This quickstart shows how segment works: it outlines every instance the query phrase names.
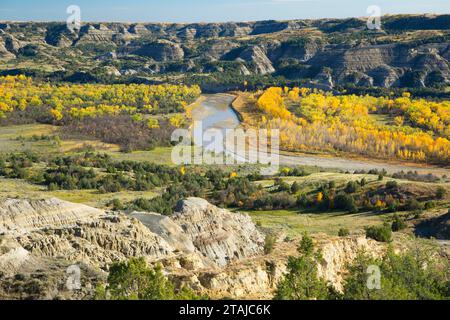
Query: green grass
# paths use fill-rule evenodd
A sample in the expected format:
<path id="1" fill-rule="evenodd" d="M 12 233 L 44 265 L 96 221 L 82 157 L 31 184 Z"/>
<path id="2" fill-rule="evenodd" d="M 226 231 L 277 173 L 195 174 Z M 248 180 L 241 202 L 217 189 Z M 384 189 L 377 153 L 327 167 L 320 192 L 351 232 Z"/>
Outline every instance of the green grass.
<path id="1" fill-rule="evenodd" d="M 103 208 L 112 200 L 116 198 L 120 199 L 123 202 L 128 202 L 140 197 L 148 198 L 152 198 L 158 195 L 158 191 L 147 191 L 143 192 L 127 191 L 112 193 L 102 194 L 95 190 L 64 190 L 48 191 L 45 186 L 35 185 L 23 180 L 0 178 L 0 198 L 17 198 L 15 197 L 37 199 L 55 197 L 64 200 L 76 203 L 80 203 L 99 208 Z"/>
<path id="2" fill-rule="evenodd" d="M 366 179 L 367 183 L 378 183 L 378 176 L 374 175 L 364 174 L 348 174 L 332 172 L 319 172 L 303 177 L 280 177 L 281 179 L 289 184 L 293 184 L 295 182 L 299 183 L 301 187 L 302 193 L 307 193 L 315 190 L 322 185 L 326 184 L 330 181 L 335 181 L 337 188 L 341 187 L 345 185 L 350 181 L 359 181 L 364 178 Z M 271 187 L 274 183 L 274 179 L 268 180 L 262 180 L 254 183 L 264 186 L 262 187 Z"/>
<path id="3" fill-rule="evenodd" d="M 43 155 L 54 155 L 60 153 L 68 154 L 77 152 L 89 145 L 97 151 L 100 152 L 118 152 L 119 147 L 111 144 L 107 144 L 97 140 L 89 140 L 75 139 L 61 140 L 59 145 L 55 140 L 32 141 L 30 138 L 43 135 L 52 136 L 58 135 L 57 134 L 58 127 L 56 126 L 41 124 L 32 124 L 28 125 L 20 125 L 0 127 L 0 153 L 21 152 L 28 150 Z"/>
<path id="4" fill-rule="evenodd" d="M 28 139 L 35 135 L 50 135 L 54 133 L 56 127 L 49 125 L 33 124 L 31 125 L 22 125 L 14 126 L 0 127 L 0 152 L 20 152 L 25 150 L 29 150 L 43 154 L 55 152 L 57 148 L 54 141 L 29 141 Z M 25 138 L 25 141 L 18 140 L 19 136 Z"/>
<path id="5" fill-rule="evenodd" d="M 353 233 L 363 232 L 365 226 L 381 224 L 386 215 L 369 213 L 345 214 L 347 213 L 322 213 L 318 214 L 302 213 L 297 211 L 281 210 L 275 210 L 273 211 L 253 211 L 247 212 L 252 218 L 254 222 L 260 224 L 262 227 L 284 232 L 289 236 L 294 237 L 299 235 L 306 231 L 310 233 L 325 233 L 331 235 L 337 235 L 340 228 L 347 228 Z"/>
<path id="6" fill-rule="evenodd" d="M 120 161 L 128 160 L 137 161 L 145 161 L 152 162 L 158 164 L 166 164 L 170 165 L 173 164 L 171 158 L 172 147 L 158 147 L 153 150 L 149 151 L 137 151 L 130 153 L 123 153 L 116 151 L 110 152 L 106 152 L 111 155 L 113 159 Z"/>

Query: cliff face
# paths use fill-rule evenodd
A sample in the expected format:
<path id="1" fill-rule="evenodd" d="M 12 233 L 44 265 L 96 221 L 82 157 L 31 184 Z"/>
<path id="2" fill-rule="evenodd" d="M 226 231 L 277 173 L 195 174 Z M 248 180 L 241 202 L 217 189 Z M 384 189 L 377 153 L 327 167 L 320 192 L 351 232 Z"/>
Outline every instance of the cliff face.
<path id="1" fill-rule="evenodd" d="M 228 73 L 238 75 L 263 75 L 272 74 L 294 80 L 302 79 L 315 80 L 329 88 L 337 84 L 344 85 L 391 87 L 434 87 L 450 83 L 449 61 L 450 43 L 450 15 L 420 16 L 391 16 L 383 18 L 383 31 L 368 31 L 365 19 L 336 19 L 250 22 L 242 23 L 177 24 L 84 23 L 80 31 L 70 32 L 63 23 L 2 23 L 0 29 L 0 59 L 9 61 L 9 66 L 27 59 L 38 65 L 47 65 L 50 58 L 56 71 L 71 71 L 75 62 L 88 73 L 101 67 L 112 66 L 127 70 L 132 63 L 133 75 L 148 76 L 167 73 Z M 319 81 L 325 72 L 330 74 L 330 80 Z M 81 56 L 90 59 L 90 63 L 77 59 Z M 129 73 L 124 72 L 114 77 L 127 77 Z"/>
<path id="2" fill-rule="evenodd" d="M 178 284 L 185 283 L 213 297 L 256 298 L 270 298 L 276 285 L 283 275 L 287 257 L 296 254 L 296 242 L 280 242 L 272 254 L 263 255 L 264 236 L 255 226 L 249 216 L 218 208 L 201 199 L 189 198 L 179 203 L 173 216 L 168 217 L 153 213 L 137 212 L 128 215 L 100 210 L 55 199 L 47 200 L 25 200 L 11 199 L 0 202 L 0 297 L 44 299 L 63 298 L 90 298 L 97 282 L 104 278 L 108 267 L 111 263 L 134 257 L 144 257 L 151 264 L 160 263 L 171 278 Z M 341 285 L 345 264 L 353 259 L 361 248 L 374 253 L 379 251 L 378 245 L 364 238 L 332 239 L 319 235 L 316 240 L 323 252 L 324 263 L 318 266 L 319 273 L 339 289 Z M 72 292 L 66 288 L 67 275 L 65 270 L 71 265 L 79 266 L 82 271 L 82 291 Z"/>
<path id="3" fill-rule="evenodd" d="M 197 250 L 200 254 L 213 260 L 218 266 L 223 267 L 234 261 L 239 261 L 243 259 L 261 254 L 264 243 L 264 236 L 258 231 L 248 215 L 241 214 L 218 208 L 210 204 L 205 200 L 197 198 L 190 198 L 179 203 L 176 209 L 176 212 L 172 218 L 174 222 L 180 226 L 183 231 L 192 242 Z"/>

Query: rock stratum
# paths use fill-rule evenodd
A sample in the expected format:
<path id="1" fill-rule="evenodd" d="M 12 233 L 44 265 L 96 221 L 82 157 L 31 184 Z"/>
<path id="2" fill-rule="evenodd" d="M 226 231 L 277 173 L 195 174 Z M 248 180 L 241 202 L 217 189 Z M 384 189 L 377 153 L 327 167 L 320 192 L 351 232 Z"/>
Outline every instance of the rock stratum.
<path id="1" fill-rule="evenodd" d="M 279 21 L 267 21 L 235 23 L 195 23 L 191 24 L 151 23 L 84 23 L 80 30 L 69 31 L 63 23 L 6 22 L 0 23 L 0 59 L 8 62 L 8 69 L 2 73 L 24 73 L 36 74 L 35 69 L 53 70 L 48 77 L 73 81 L 95 80 L 110 81 L 116 80 L 147 81 L 153 76 L 163 74 L 202 75 L 213 75 L 220 83 L 220 75 L 238 76 L 265 75 L 281 76 L 289 80 L 306 80 L 319 87 L 330 89 L 339 85 L 363 87 L 413 87 L 417 88 L 440 87 L 450 84 L 450 15 L 400 15 L 382 17 L 382 30 L 368 30 L 366 18 Z M 37 68 L 31 70 L 23 67 L 24 60 Z"/>
<path id="2" fill-rule="evenodd" d="M 0 299 L 91 299 L 96 284 L 103 280 L 111 263 L 134 257 L 144 257 L 149 264 L 161 264 L 172 280 L 179 285 L 186 284 L 214 298 L 232 297 L 237 298 L 270 298 L 277 283 L 283 275 L 287 258 L 296 252 L 296 242 L 280 242 L 274 252 L 268 256 L 263 254 L 264 236 L 253 223 L 248 215 L 237 213 L 215 207 L 203 199 L 190 198 L 180 202 L 172 216 L 163 216 L 155 213 L 139 212 L 128 214 L 105 211 L 56 199 L 39 200 L 17 199 L 8 199 L 0 201 Z M 360 249 L 375 253 L 381 252 L 382 248 L 374 242 L 363 237 L 349 238 L 319 238 L 317 240 L 323 252 L 324 262 L 318 266 L 319 274 L 332 283 L 337 289 L 341 288 L 342 276 L 345 264 L 353 259 Z M 68 278 L 67 269 L 74 265 L 79 266 L 82 286 L 80 290 L 68 290 L 66 284 Z"/>

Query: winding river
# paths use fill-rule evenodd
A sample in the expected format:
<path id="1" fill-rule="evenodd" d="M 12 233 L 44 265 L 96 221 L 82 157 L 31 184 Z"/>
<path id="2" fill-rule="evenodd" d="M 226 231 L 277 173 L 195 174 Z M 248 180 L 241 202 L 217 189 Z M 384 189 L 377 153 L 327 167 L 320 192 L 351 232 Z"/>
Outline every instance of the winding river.
<path id="1" fill-rule="evenodd" d="M 279 159 L 280 165 L 301 165 L 314 166 L 331 169 L 336 169 L 353 172 L 359 170 L 384 169 L 389 173 L 393 173 L 401 171 L 416 171 L 422 174 L 426 174 L 430 173 L 436 175 L 441 176 L 445 175 L 450 176 L 450 169 L 438 167 L 390 162 L 388 163 L 375 160 L 361 160 L 328 156 L 319 156 L 304 154 L 280 154 Z M 218 129 L 223 131 L 226 129 L 233 129 L 240 126 L 240 121 L 235 111 L 231 108 L 231 104 L 235 97 L 232 94 L 220 94 L 204 95 L 192 110 L 192 117 L 197 123 L 201 123 L 203 132 L 208 129 Z M 201 130 L 196 133 L 200 134 Z M 252 150 L 249 152 L 257 152 Z"/>

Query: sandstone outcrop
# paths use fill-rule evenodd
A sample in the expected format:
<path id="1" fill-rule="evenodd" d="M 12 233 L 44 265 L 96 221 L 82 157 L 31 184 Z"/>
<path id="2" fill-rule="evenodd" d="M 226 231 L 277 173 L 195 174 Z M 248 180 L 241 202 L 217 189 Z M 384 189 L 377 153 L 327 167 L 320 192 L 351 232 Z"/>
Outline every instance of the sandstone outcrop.
<path id="1" fill-rule="evenodd" d="M 286 262 L 288 257 L 296 254 L 297 241 L 282 241 L 277 244 L 272 254 L 263 255 L 264 236 L 246 214 L 235 213 L 217 207 L 200 198 L 189 198 L 179 202 L 173 216 L 163 216 L 155 213 L 137 212 L 126 214 L 101 210 L 56 199 L 40 200 L 8 199 L 0 201 L 0 297 L 42 299 L 81 299 L 91 297 L 96 284 L 104 278 L 110 263 L 134 257 L 143 257 L 151 264 L 162 264 L 169 277 L 177 284 L 186 284 L 215 298 L 231 297 L 236 298 L 271 298 L 273 292 L 286 270 Z M 365 237 L 333 238 L 323 235 L 316 235 L 315 240 L 322 251 L 323 263 L 318 266 L 319 274 L 339 290 L 342 285 L 342 277 L 347 263 L 352 261 L 361 249 L 377 255 L 383 248 Z M 67 269 L 72 265 L 80 267 L 83 273 L 83 287 L 81 291 L 71 291 L 66 289 Z M 39 289 L 27 291 L 37 285 Z"/>
<path id="2" fill-rule="evenodd" d="M 437 88 L 450 84 L 450 43 L 448 37 L 450 15 L 426 16 L 401 15 L 383 17 L 383 30 L 374 32 L 372 37 L 366 34 L 366 23 L 362 18 L 336 19 L 210 23 L 84 23 L 79 31 L 70 32 L 64 23 L 0 23 L 0 59 L 9 60 L 19 68 L 23 59 L 30 59 L 39 64 L 43 56 L 51 58 L 68 73 L 66 80 L 74 81 L 69 71 L 77 72 L 70 67 L 77 65 L 98 71 L 84 60 L 78 60 L 81 51 L 86 60 L 94 59 L 97 66 L 115 66 L 119 70 L 132 68 L 144 77 L 156 74 L 193 72 L 198 73 L 223 73 L 239 75 L 269 75 L 283 76 L 288 80 L 306 80 L 320 88 L 331 89 L 336 85 L 364 87 L 398 87 Z M 39 48 L 39 55 L 29 54 L 30 50 L 20 50 L 25 46 Z M 149 69 L 144 66 L 153 61 L 156 67 Z M 330 71 L 325 78 L 322 70 L 325 66 Z M 118 54 L 114 55 L 103 54 L 105 49 Z M 123 72 L 116 77 L 130 77 L 128 73 Z M 204 89 L 209 89 L 211 85 L 205 82 Z M 416 35 L 413 30 L 424 30 Z M 218 82 L 218 88 L 227 86 Z M 411 21 L 421 21 L 417 25 Z M 100 73 L 106 77 L 109 73 Z"/>
<path id="3" fill-rule="evenodd" d="M 243 51 L 239 56 L 239 58 L 248 63 L 253 69 L 254 73 L 263 75 L 268 74 L 275 72 L 275 69 L 269 59 L 261 48 L 257 46 L 250 46 Z"/>
<path id="4" fill-rule="evenodd" d="M 264 243 L 264 236 L 258 231 L 248 215 L 239 213 L 233 213 L 227 210 L 221 209 L 209 204 L 206 200 L 198 198 L 189 198 L 179 203 L 176 208 L 175 213 L 172 217 L 173 221 L 180 226 L 183 231 L 195 246 L 196 250 L 206 257 L 212 260 L 221 267 L 225 266 L 234 261 L 238 261 L 256 255 L 261 254 Z"/>
<path id="5" fill-rule="evenodd" d="M 159 40 L 159 41 L 152 43 L 147 44 L 141 47 L 135 51 L 135 54 L 152 58 L 157 61 L 164 61 L 181 60 L 184 56 L 184 52 L 180 45 L 172 42 L 163 40 Z"/>

